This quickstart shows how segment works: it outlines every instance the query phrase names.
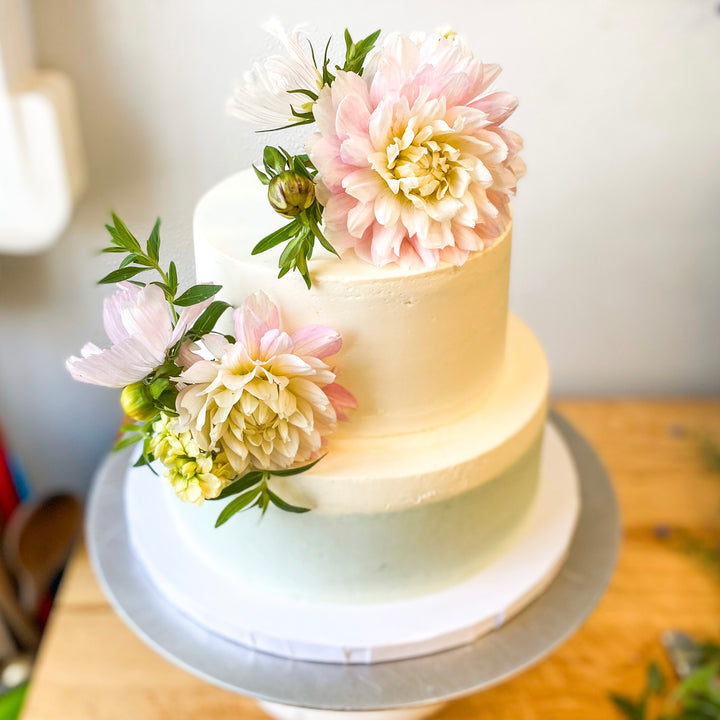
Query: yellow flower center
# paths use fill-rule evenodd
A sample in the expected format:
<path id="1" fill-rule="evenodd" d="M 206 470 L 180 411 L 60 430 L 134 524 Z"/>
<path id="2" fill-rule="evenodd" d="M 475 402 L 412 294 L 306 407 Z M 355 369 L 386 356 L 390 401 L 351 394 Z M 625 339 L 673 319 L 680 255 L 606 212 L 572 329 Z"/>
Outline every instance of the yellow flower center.
<path id="1" fill-rule="evenodd" d="M 425 126 L 416 132 L 409 125 L 400 137 L 394 136 L 386 149 L 386 170 L 375 167 L 385 178 L 391 190 L 396 194 L 402 193 L 409 199 L 442 200 L 450 190 L 460 157 L 460 151 L 447 141 L 434 139 L 432 126 Z"/>

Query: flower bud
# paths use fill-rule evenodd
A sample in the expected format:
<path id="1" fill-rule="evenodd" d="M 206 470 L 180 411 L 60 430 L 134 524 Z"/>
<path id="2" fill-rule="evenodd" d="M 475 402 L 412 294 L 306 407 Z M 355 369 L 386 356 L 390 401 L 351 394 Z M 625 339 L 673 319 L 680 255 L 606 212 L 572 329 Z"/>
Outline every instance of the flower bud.
<path id="1" fill-rule="evenodd" d="M 122 391 L 121 396 L 121 405 L 125 413 L 132 418 L 144 422 L 154 418 L 158 413 L 158 409 L 154 406 L 153 401 L 146 386 L 141 380 L 125 387 Z"/>
<path id="2" fill-rule="evenodd" d="M 314 183 L 309 178 L 288 170 L 280 173 L 271 180 L 268 187 L 268 199 L 274 210 L 285 217 L 294 218 L 312 205 L 315 198 L 315 190 Z"/>

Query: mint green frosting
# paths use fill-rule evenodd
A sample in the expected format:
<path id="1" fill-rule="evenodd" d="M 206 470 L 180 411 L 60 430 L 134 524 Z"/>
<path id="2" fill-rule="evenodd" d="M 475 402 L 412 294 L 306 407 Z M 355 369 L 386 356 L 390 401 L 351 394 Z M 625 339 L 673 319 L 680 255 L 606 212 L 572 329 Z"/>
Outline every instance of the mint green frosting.
<path id="1" fill-rule="evenodd" d="M 225 501 L 207 502 L 200 508 L 170 499 L 181 529 L 205 559 L 244 585 L 262 592 L 315 601 L 350 602 L 386 602 L 438 591 L 467 579 L 500 554 L 512 540 L 534 498 L 538 482 L 542 432 L 525 454 L 498 476 L 454 497 L 436 502 L 427 502 L 412 508 L 376 513 L 328 514 L 313 512 L 297 515 L 270 508 L 262 520 L 257 512 L 239 513 L 217 530 L 213 524 Z"/>

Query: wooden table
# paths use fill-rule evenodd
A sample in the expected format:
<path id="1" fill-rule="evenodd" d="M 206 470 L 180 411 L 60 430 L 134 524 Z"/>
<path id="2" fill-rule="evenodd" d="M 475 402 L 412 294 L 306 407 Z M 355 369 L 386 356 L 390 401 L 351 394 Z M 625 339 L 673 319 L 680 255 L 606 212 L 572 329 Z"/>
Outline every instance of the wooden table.
<path id="1" fill-rule="evenodd" d="M 657 526 L 668 525 L 683 528 L 704 537 L 716 537 L 720 522 L 720 476 L 705 469 L 699 438 L 705 433 L 720 439 L 720 402 L 574 401 L 555 402 L 556 407 L 592 442 L 609 469 L 619 496 L 623 519 L 624 537 L 619 566 L 606 596 L 581 630 L 542 664 L 501 686 L 453 703 L 436 718 L 443 720 L 486 718 L 497 720 L 608 720 L 618 717 L 606 696 L 612 691 L 636 694 L 642 685 L 646 661 L 663 657 L 658 635 L 665 629 L 678 628 L 703 637 L 717 636 L 720 625 L 720 579 L 698 561 L 657 538 Z M 45 637 L 23 716 L 23 720 L 195 720 L 200 717 L 214 720 L 266 718 L 253 701 L 204 683 L 155 654 L 130 632 L 110 608 L 94 580 L 84 548 L 80 548 L 71 562 Z"/>

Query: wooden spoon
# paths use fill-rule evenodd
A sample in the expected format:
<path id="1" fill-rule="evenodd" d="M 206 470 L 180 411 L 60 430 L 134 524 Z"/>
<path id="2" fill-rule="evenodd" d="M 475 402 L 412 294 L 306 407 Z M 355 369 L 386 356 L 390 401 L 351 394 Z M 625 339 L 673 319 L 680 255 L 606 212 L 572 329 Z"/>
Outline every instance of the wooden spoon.
<path id="1" fill-rule="evenodd" d="M 21 505 L 13 514 L 6 527 L 3 548 L 8 567 L 15 576 L 18 584 L 18 598 L 21 608 L 32 617 L 37 611 L 42 599 L 49 589 L 50 585 L 65 563 L 79 531 L 82 513 L 80 504 L 76 498 L 66 494 L 56 494 L 35 502 Z"/>

